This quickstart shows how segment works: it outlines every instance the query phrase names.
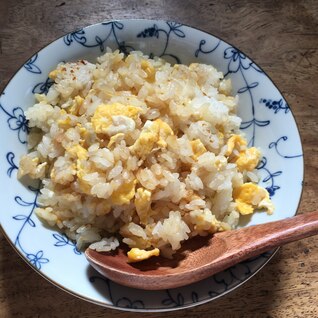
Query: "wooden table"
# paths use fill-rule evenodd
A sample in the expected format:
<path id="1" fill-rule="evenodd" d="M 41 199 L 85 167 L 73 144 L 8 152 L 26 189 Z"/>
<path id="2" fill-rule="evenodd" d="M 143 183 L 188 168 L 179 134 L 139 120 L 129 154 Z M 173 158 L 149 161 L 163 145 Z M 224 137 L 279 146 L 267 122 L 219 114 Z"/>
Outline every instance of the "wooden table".
<path id="1" fill-rule="evenodd" d="M 267 1 L 227 0 L 220 2 L 209 0 L 194 1 L 182 0 L 173 1 L 153 0 L 116 1 L 94 0 L 85 1 L 75 0 L 0 0 L 0 92 L 14 73 L 32 54 L 56 38 L 77 28 L 107 19 L 120 18 L 160 18 L 180 21 L 212 33 L 240 48 L 265 70 L 282 91 L 296 118 L 303 142 L 305 157 L 305 173 L 304 190 L 299 211 L 308 212 L 317 209 L 318 129 L 318 114 L 317 110 L 318 86 L 318 2 L 314 0 L 310 1 Z M 140 316 L 151 317 L 318 317 L 318 237 L 309 238 L 283 247 L 264 269 L 240 288 L 230 294 L 210 303 L 191 309 L 162 314 L 136 314 L 105 309 L 76 298 L 52 285 L 32 270 L 14 251 L 0 233 L 0 317 L 117 317 L 124 318 Z"/>

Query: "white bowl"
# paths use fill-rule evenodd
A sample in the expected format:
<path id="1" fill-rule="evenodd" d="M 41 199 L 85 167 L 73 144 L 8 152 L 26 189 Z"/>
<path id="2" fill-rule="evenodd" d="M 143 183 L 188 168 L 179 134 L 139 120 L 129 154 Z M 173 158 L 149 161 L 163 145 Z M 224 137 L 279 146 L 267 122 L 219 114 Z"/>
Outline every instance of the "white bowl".
<path id="1" fill-rule="evenodd" d="M 122 51 L 141 50 L 146 54 L 160 56 L 172 63 L 180 63 L 187 64 L 193 62 L 212 64 L 219 70 L 223 71 L 226 77 L 232 79 L 234 93 L 239 95 L 239 115 L 243 118 L 242 129 L 246 134 L 251 145 L 256 145 L 262 149 L 263 158 L 258 168 L 261 175 L 261 184 L 268 189 L 277 210 L 271 217 L 262 212 L 254 214 L 247 225 L 256 224 L 287 218 L 296 213 L 302 191 L 303 167 L 302 146 L 294 118 L 285 100 L 277 88 L 264 72 L 243 53 L 236 48 L 212 35 L 179 23 L 149 20 L 123 20 L 104 22 L 78 30 L 58 39 L 34 55 L 17 71 L 0 97 L 0 123 L 1 139 L 0 156 L 1 170 L 0 199 L 2 206 L 0 218 L 2 228 L 7 238 L 16 250 L 36 271 L 61 288 L 86 300 L 108 307 L 136 311 L 166 311 L 188 307 L 212 300 L 232 290 L 251 277 L 268 262 L 273 253 L 268 253 L 242 263 L 203 281 L 173 290 L 151 291 L 136 290 L 118 285 L 98 275 L 88 264 L 85 258 L 65 236 L 51 229 L 46 229 L 33 213 L 38 193 L 37 185 L 27 187 L 18 181 L 16 175 L 19 158 L 26 150 L 27 124 L 23 111 L 35 102 L 33 93 L 45 93 L 52 83 L 47 74 L 60 62 L 85 58 L 92 61 L 109 47 L 115 49 L 119 47 Z"/>

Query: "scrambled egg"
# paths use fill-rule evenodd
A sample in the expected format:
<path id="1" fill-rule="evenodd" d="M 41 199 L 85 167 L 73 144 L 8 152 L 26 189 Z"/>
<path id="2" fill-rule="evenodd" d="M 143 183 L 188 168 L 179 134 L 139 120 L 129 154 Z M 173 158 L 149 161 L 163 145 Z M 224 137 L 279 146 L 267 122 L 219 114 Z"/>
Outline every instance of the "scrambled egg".
<path id="1" fill-rule="evenodd" d="M 88 147 L 90 143 L 89 141 L 91 136 L 91 135 L 89 131 L 84 127 L 80 124 L 77 124 L 78 128 L 79 126 L 79 131 L 81 138 L 79 142 L 82 146 L 86 144 Z"/>
<path id="2" fill-rule="evenodd" d="M 143 224 L 147 224 L 147 215 L 149 210 L 150 212 L 151 208 L 151 191 L 147 190 L 143 188 L 138 188 L 136 193 L 135 200 L 135 205 L 137 213 L 140 219 L 140 223 Z"/>
<path id="3" fill-rule="evenodd" d="M 240 152 L 244 149 L 246 148 L 247 143 L 245 139 L 242 136 L 238 135 L 232 135 L 229 139 L 227 143 L 227 150 L 225 154 L 227 156 L 229 156 L 234 152 L 232 151 L 236 150 Z"/>
<path id="4" fill-rule="evenodd" d="M 113 192 L 110 199 L 111 199 L 112 204 L 117 205 L 122 205 L 129 204 L 131 199 L 135 196 L 135 188 L 137 181 L 136 179 L 132 181 L 131 182 L 123 184 L 117 189 Z"/>
<path id="5" fill-rule="evenodd" d="M 79 110 L 80 108 L 83 104 L 84 100 L 85 99 L 78 95 L 76 96 L 75 96 L 73 104 L 67 109 L 68 113 L 78 116 L 76 115 L 79 115 Z"/>
<path id="6" fill-rule="evenodd" d="M 130 148 L 133 153 L 141 157 L 145 157 L 152 151 L 155 146 L 162 148 L 166 148 L 167 144 L 165 140 L 170 136 L 174 134 L 173 131 L 169 125 L 160 119 L 156 119 L 155 121 L 149 121 L 145 123 L 144 128 L 141 133 L 139 137 L 135 142 Z"/>
<path id="7" fill-rule="evenodd" d="M 119 133 L 114 135 L 110 138 L 109 144 L 108 142 L 107 148 L 111 148 L 114 144 L 121 140 L 125 137 L 125 134 L 123 133 Z"/>
<path id="8" fill-rule="evenodd" d="M 150 62 L 146 60 L 142 60 L 141 63 L 141 69 L 145 71 L 147 75 L 147 79 L 151 82 L 153 82 L 155 78 L 155 69 L 151 64 Z"/>
<path id="9" fill-rule="evenodd" d="M 129 262 L 137 262 L 145 260 L 153 256 L 159 256 L 160 252 L 161 251 L 157 248 L 152 249 L 154 250 L 147 251 L 142 249 L 136 248 L 132 248 L 127 254 Z"/>
<path id="10" fill-rule="evenodd" d="M 87 181 L 83 179 L 87 172 L 83 166 L 80 159 L 77 160 L 76 169 L 76 174 L 78 183 L 81 190 L 82 191 L 86 194 L 90 194 L 91 186 Z"/>
<path id="11" fill-rule="evenodd" d="M 98 106 L 94 113 L 93 117 L 91 118 L 91 122 L 96 133 L 103 133 L 107 134 L 110 126 L 113 124 L 113 116 L 124 116 L 129 118 L 133 120 L 137 119 L 142 110 L 141 108 L 129 105 L 124 105 L 120 103 L 115 103 L 111 104 L 102 104 Z"/>
<path id="12" fill-rule="evenodd" d="M 251 171 L 255 169 L 260 159 L 261 154 L 259 150 L 257 148 L 253 147 L 250 147 L 252 148 L 248 148 L 245 152 L 240 153 L 235 163 L 236 163 L 239 170 L 239 171 L 248 170 L 246 171 Z"/>
<path id="13" fill-rule="evenodd" d="M 85 148 L 78 144 L 76 145 L 75 145 L 66 149 L 66 151 L 70 156 L 75 157 L 76 157 L 81 160 L 86 160 L 88 157 L 88 152 Z"/>
<path id="14" fill-rule="evenodd" d="M 62 120 L 58 120 L 58 122 L 57 122 L 59 127 L 65 130 L 66 130 L 71 127 L 72 127 L 72 122 L 70 118 L 71 117 L 66 117 L 66 118 Z"/>
<path id="15" fill-rule="evenodd" d="M 56 68 L 55 70 L 54 70 L 50 72 L 48 77 L 54 80 L 55 80 L 59 72 Z"/>
<path id="16" fill-rule="evenodd" d="M 203 144 L 200 139 L 197 139 L 190 142 L 191 144 L 192 149 L 193 153 L 193 159 L 195 159 L 195 160 L 200 156 L 206 152 L 207 152 L 207 150 Z"/>
<path id="17" fill-rule="evenodd" d="M 227 150 L 225 154 L 227 156 L 231 156 L 231 162 L 236 163 L 239 171 L 248 170 L 246 171 L 251 171 L 255 169 L 260 159 L 261 154 L 259 150 L 255 147 L 247 148 L 247 144 L 246 140 L 242 137 L 238 135 L 234 135 L 229 138 L 227 145 Z"/>
<path id="18" fill-rule="evenodd" d="M 269 198 L 269 194 L 267 190 L 255 184 L 251 183 L 246 183 L 238 188 L 234 189 L 233 193 L 233 197 L 236 203 L 236 207 L 239 212 L 243 215 L 252 214 L 255 209 L 259 209 L 263 208 L 267 209 L 268 214 L 273 214 L 273 205 Z"/>

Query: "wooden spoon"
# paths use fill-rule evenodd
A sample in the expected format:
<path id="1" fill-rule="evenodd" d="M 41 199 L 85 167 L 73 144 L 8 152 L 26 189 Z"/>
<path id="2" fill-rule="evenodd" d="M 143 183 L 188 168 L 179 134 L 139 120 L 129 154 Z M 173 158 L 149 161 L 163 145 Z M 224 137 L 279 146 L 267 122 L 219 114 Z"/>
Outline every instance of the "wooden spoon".
<path id="1" fill-rule="evenodd" d="M 128 263 L 127 248 L 120 246 L 115 252 L 103 253 L 88 249 L 84 252 L 90 264 L 102 275 L 118 283 L 126 286 L 148 290 L 156 290 L 180 287 L 201 280 L 226 269 L 242 261 L 284 244 L 318 234 L 318 212 L 312 212 L 279 221 L 247 227 L 235 230 L 216 233 L 212 236 L 196 237 L 184 242 L 181 249 L 175 254 L 173 259 L 167 259 L 159 256 L 137 263 Z"/>

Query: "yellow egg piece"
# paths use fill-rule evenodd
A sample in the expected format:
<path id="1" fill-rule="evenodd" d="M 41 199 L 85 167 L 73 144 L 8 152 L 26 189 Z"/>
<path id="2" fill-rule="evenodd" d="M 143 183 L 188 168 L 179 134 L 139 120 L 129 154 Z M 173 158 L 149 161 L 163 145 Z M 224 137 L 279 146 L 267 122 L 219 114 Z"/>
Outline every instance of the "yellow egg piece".
<path id="1" fill-rule="evenodd" d="M 67 116 L 65 119 L 58 120 L 57 122 L 59 127 L 65 129 L 65 130 L 71 127 L 72 127 L 72 122 L 71 118 Z"/>
<path id="2" fill-rule="evenodd" d="M 55 80 L 58 74 L 58 70 L 56 69 L 50 72 L 48 77 L 54 80 Z"/>
<path id="3" fill-rule="evenodd" d="M 236 163 L 239 170 L 239 171 L 248 170 L 246 171 L 251 171 L 255 169 L 260 159 L 261 154 L 259 150 L 257 148 L 253 147 L 247 149 L 243 152 L 239 154 L 239 155 L 235 162 Z"/>
<path id="4" fill-rule="evenodd" d="M 253 213 L 255 209 L 259 209 L 263 208 L 267 209 L 268 214 L 271 214 L 273 211 L 273 205 L 269 198 L 269 194 L 267 190 L 255 184 L 251 183 L 246 183 L 238 188 L 234 189 L 233 193 L 233 197 L 236 203 L 236 207 L 240 214 L 245 215 Z"/>
<path id="5" fill-rule="evenodd" d="M 173 131 L 169 125 L 160 119 L 155 120 L 155 125 L 158 125 L 158 128 L 155 128 L 156 131 L 158 129 L 159 134 L 157 143 L 160 147 L 164 148 L 167 147 L 166 137 L 174 135 Z"/>
<path id="6" fill-rule="evenodd" d="M 155 146 L 159 146 L 161 148 L 165 148 L 167 145 L 166 138 L 174 134 L 173 131 L 169 125 L 160 119 L 156 119 L 156 120 L 152 122 L 148 125 L 143 129 L 140 135 L 133 145 L 129 148 L 133 153 L 141 157 L 145 157 L 152 151 Z"/>
<path id="7" fill-rule="evenodd" d="M 124 105 L 120 103 L 114 103 L 112 104 L 102 104 L 98 106 L 94 113 L 93 117 L 91 118 L 91 122 L 96 133 L 107 133 L 107 129 L 112 123 L 112 116 L 126 116 L 134 120 L 136 120 L 141 112 L 143 112 L 141 108 L 129 105 Z"/>
<path id="8" fill-rule="evenodd" d="M 251 171 L 255 169 L 260 159 L 261 155 L 260 151 L 256 147 L 247 148 L 247 142 L 242 136 L 238 135 L 234 135 L 229 138 L 227 145 L 227 150 L 225 154 L 227 156 L 231 156 L 230 162 L 236 163 L 239 171 Z"/>
<path id="9" fill-rule="evenodd" d="M 81 139 L 80 138 L 79 144 L 82 146 L 89 140 L 90 136 L 90 132 L 84 127 L 80 124 L 78 122 L 77 127 L 79 127 L 79 131 Z"/>
<path id="10" fill-rule="evenodd" d="M 142 60 L 141 63 L 141 68 L 145 71 L 147 75 L 147 79 L 151 82 L 153 82 L 155 78 L 155 69 L 151 64 L 150 62 L 146 60 Z"/>
<path id="11" fill-rule="evenodd" d="M 242 136 L 238 135 L 232 135 L 229 139 L 227 143 L 227 150 L 225 154 L 226 156 L 230 156 L 233 152 L 235 150 L 239 150 L 237 151 L 241 152 L 241 147 L 246 147 L 247 143 L 245 139 Z"/>
<path id="12" fill-rule="evenodd" d="M 66 149 L 66 151 L 69 155 L 73 157 L 77 157 L 78 159 L 85 160 L 88 158 L 88 151 L 80 145 L 78 144 Z"/>
<path id="13" fill-rule="evenodd" d="M 135 199 L 135 205 L 137 213 L 140 219 L 140 223 L 142 224 L 146 224 L 147 222 L 148 211 L 152 210 L 151 209 L 151 191 L 147 190 L 143 188 L 138 188 L 136 192 Z"/>
<path id="14" fill-rule="evenodd" d="M 141 157 L 145 157 L 146 156 L 151 152 L 154 147 L 155 144 L 158 140 L 158 134 L 153 131 L 149 129 L 144 129 L 141 133 L 138 138 L 135 142 L 130 148 L 131 152 Z"/>
<path id="15" fill-rule="evenodd" d="M 200 156 L 206 152 L 207 152 L 207 150 L 203 144 L 200 139 L 197 139 L 190 142 L 192 148 L 193 154 L 192 158 L 196 160 L 199 156 Z"/>
<path id="16" fill-rule="evenodd" d="M 123 184 L 117 189 L 113 192 L 110 199 L 111 199 L 112 204 L 117 205 L 122 205 L 129 204 L 131 199 L 135 196 L 135 188 L 137 181 L 138 180 L 136 180 L 131 181 L 131 182 Z"/>
<path id="17" fill-rule="evenodd" d="M 153 256 L 159 256 L 160 252 L 161 251 L 157 248 L 152 249 L 154 250 L 147 251 L 142 249 L 136 248 L 132 248 L 127 254 L 129 262 L 137 262 L 142 261 L 148 259 Z"/>
<path id="18" fill-rule="evenodd" d="M 116 143 L 121 140 L 125 137 L 125 134 L 123 133 L 118 133 L 114 135 L 110 138 L 110 140 L 107 146 L 109 148 L 110 148 Z"/>
<path id="19" fill-rule="evenodd" d="M 81 106 L 82 106 L 84 102 L 84 98 L 80 97 L 82 96 L 76 95 L 78 96 L 75 96 L 73 104 L 67 109 L 69 114 L 77 115 L 79 114 L 79 110 Z"/>
<path id="20" fill-rule="evenodd" d="M 92 194 L 90 193 L 91 189 L 91 185 L 85 180 L 82 178 L 88 173 L 89 173 L 84 167 L 80 159 L 78 159 L 76 163 L 76 171 L 77 181 L 80 188 L 83 193 L 88 194 Z"/>
<path id="21" fill-rule="evenodd" d="M 234 200 L 236 201 L 236 205 L 237 209 L 240 213 L 242 215 L 246 215 L 254 213 L 254 209 L 252 205 L 244 202 L 238 199 L 239 200 Z"/>

